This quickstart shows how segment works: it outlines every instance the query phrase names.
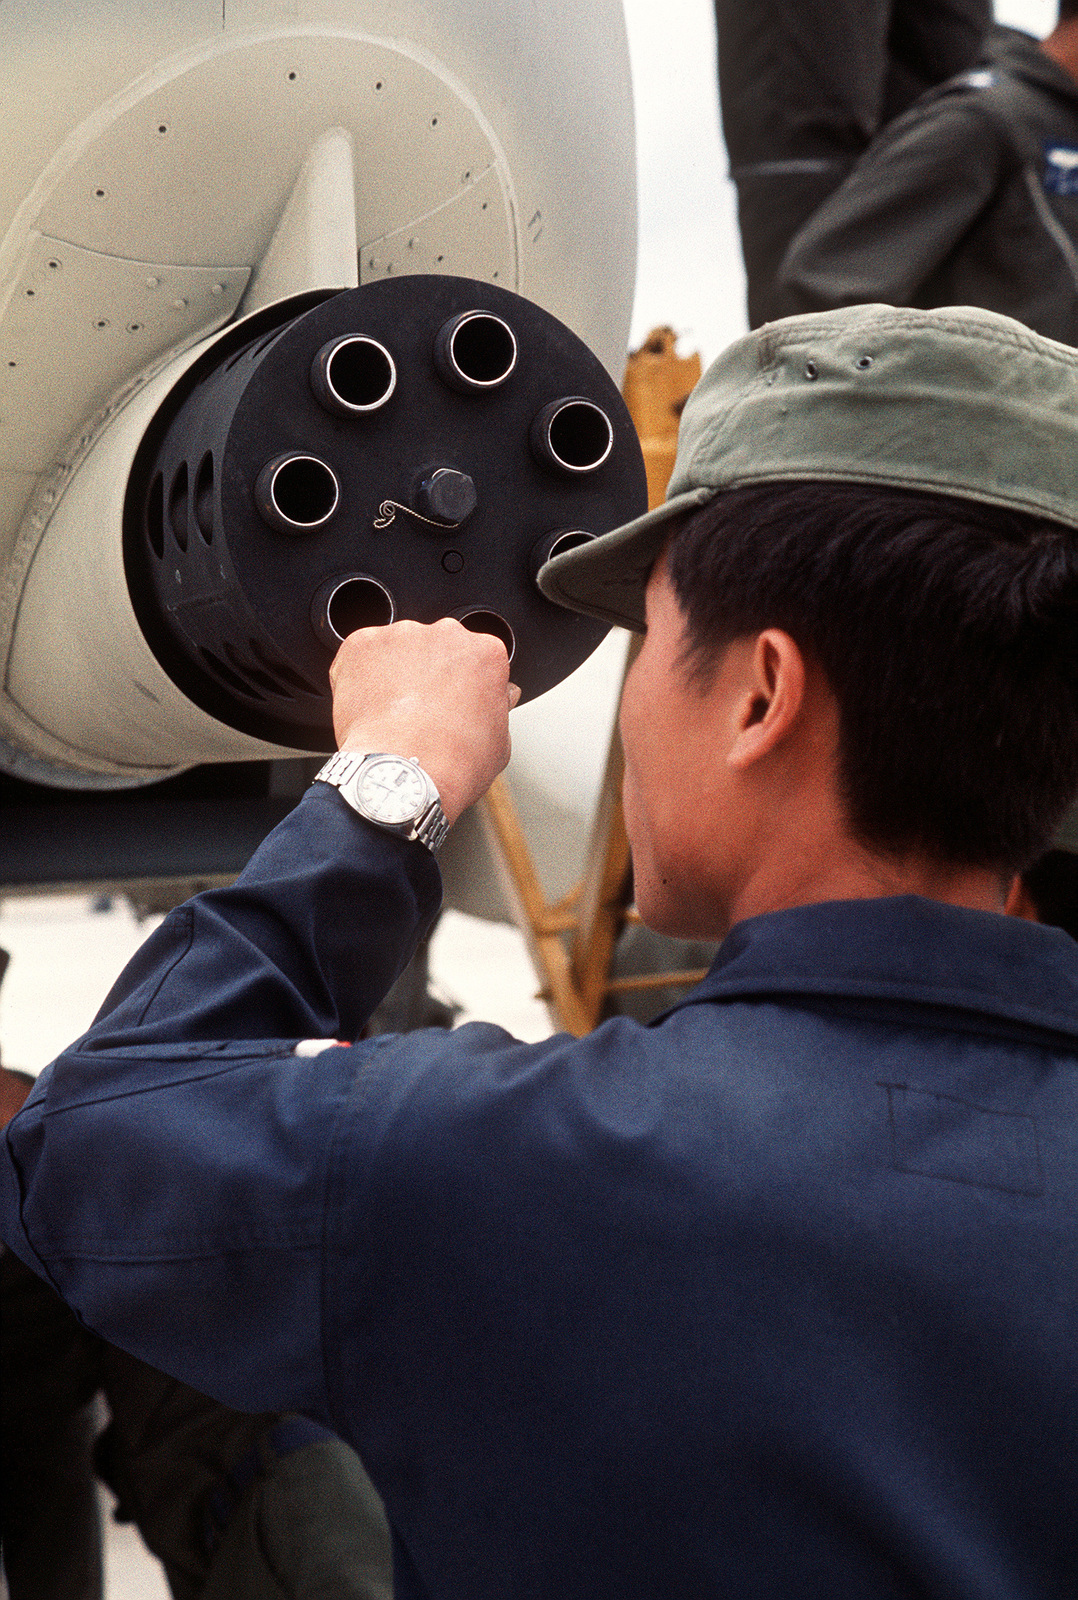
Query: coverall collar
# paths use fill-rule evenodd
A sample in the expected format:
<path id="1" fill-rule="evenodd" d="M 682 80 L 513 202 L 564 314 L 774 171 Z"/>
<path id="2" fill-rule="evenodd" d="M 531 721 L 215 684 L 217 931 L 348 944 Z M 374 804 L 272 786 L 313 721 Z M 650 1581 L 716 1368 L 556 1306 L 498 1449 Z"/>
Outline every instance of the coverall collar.
<path id="1" fill-rule="evenodd" d="M 856 1000 L 930 1008 L 937 1023 L 943 1012 L 962 1015 L 976 1027 L 995 1021 L 1062 1035 L 1078 1050 L 1078 947 L 1063 931 L 1004 915 L 961 908 L 915 895 L 816 903 L 750 918 L 737 924 L 720 946 L 707 977 L 678 1006 L 753 996 L 809 996 L 836 1001 Z"/>

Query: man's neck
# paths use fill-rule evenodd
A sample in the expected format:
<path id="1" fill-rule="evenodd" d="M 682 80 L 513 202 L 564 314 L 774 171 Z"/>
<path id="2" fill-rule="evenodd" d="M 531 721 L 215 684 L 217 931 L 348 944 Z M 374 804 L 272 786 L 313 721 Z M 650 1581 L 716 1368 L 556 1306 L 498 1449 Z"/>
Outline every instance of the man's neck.
<path id="1" fill-rule="evenodd" d="M 829 900 L 866 899 L 904 895 L 915 895 L 971 909 L 1003 913 L 1009 882 L 998 871 L 936 861 L 917 856 L 896 858 L 878 855 L 847 839 L 841 847 L 818 853 L 810 849 L 805 855 L 784 851 L 762 861 L 742 885 L 731 906 L 730 926 L 750 916 Z"/>
<path id="2" fill-rule="evenodd" d="M 1078 83 L 1078 17 L 1060 22 L 1052 33 L 1040 43 L 1042 50 Z"/>

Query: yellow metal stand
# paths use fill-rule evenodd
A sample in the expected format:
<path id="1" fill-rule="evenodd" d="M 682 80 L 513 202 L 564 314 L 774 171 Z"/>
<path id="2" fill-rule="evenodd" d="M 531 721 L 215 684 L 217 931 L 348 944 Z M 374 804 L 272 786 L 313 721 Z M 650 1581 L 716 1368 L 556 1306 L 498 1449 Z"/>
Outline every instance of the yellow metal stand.
<path id="1" fill-rule="evenodd" d="M 632 918 L 630 858 L 621 805 L 622 753 L 616 725 L 612 734 L 582 878 L 568 896 L 554 904 L 547 901 L 506 782 L 498 778 L 479 808 L 483 825 L 511 912 L 523 934 L 556 1024 L 579 1037 L 600 1021 L 608 994 L 697 982 L 702 973 L 672 972 L 610 980 L 610 970 L 615 946 L 626 921 Z M 661 503 L 673 468 L 679 417 L 687 396 L 701 375 L 700 356 L 678 357 L 673 329 L 654 330 L 641 348 L 630 354 L 622 390 L 641 441 L 647 474 L 649 507 Z M 639 643 L 635 638 L 630 649 L 630 663 Z"/>

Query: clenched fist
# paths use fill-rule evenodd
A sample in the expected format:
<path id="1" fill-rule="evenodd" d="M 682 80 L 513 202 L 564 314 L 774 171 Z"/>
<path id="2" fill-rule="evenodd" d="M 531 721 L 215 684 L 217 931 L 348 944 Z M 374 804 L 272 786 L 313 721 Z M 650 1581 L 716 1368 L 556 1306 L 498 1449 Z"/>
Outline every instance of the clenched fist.
<path id="1" fill-rule="evenodd" d="M 491 635 L 473 632 L 449 617 L 428 626 L 410 621 L 355 631 L 344 640 L 330 668 L 334 729 L 339 748 L 363 753 L 381 751 L 417 759 L 437 786 L 443 810 L 451 823 L 485 791 L 510 760 L 508 713 L 521 691 L 509 682 L 509 659 L 502 641 Z"/>

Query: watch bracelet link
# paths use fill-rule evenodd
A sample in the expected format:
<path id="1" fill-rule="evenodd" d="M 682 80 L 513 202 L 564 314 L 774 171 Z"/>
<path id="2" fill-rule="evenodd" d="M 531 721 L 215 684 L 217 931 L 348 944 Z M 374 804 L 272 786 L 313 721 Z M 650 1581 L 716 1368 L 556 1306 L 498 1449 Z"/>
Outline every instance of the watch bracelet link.
<path id="1" fill-rule="evenodd" d="M 362 754 L 350 751 L 338 751 L 326 760 L 312 781 L 326 783 L 339 788 L 349 781 L 357 772 L 370 753 L 366 752 Z"/>
<path id="2" fill-rule="evenodd" d="M 398 837 L 410 837 L 421 843 L 433 854 L 439 849 L 449 830 L 450 825 L 443 811 L 433 781 L 420 769 L 434 793 L 434 797 L 413 823 L 411 834 L 406 836 L 398 833 Z M 368 752 L 338 751 L 327 760 L 312 781 L 326 783 L 340 790 L 356 775 L 365 762 L 375 757 L 389 756 L 390 752 Z M 374 819 L 367 817 L 375 826 L 379 825 Z"/>
<path id="3" fill-rule="evenodd" d="M 449 831 L 450 824 L 442 809 L 439 798 L 435 796 L 426 810 L 414 823 L 414 837 L 428 848 L 432 854 L 436 854 Z"/>

